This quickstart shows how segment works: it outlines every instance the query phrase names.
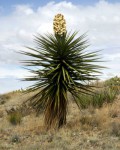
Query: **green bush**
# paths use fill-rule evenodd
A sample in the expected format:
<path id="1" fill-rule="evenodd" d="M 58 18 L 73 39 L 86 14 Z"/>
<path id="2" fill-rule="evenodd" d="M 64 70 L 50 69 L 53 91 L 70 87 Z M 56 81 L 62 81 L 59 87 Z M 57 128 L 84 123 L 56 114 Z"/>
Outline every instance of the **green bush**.
<path id="1" fill-rule="evenodd" d="M 105 81 L 105 84 L 109 86 L 112 85 L 119 85 L 120 87 L 120 78 L 116 76 L 114 77 L 109 79 Z"/>
<path id="2" fill-rule="evenodd" d="M 109 103 L 113 102 L 115 99 L 117 95 L 117 91 L 115 89 L 107 88 L 106 95 L 106 102 Z"/>
<path id="3" fill-rule="evenodd" d="M 16 111 L 16 112 L 11 113 L 8 118 L 10 123 L 13 125 L 15 125 L 20 124 L 22 120 L 22 116 L 21 113 Z"/>
<path id="4" fill-rule="evenodd" d="M 93 96 L 92 101 L 92 105 L 95 107 L 102 107 L 103 103 L 105 103 L 106 99 L 106 94 L 104 90 L 102 90 L 95 92 L 95 94 Z"/>
<path id="5" fill-rule="evenodd" d="M 104 89 L 97 92 L 93 95 L 92 104 L 93 106 L 98 107 L 102 107 L 104 103 L 112 103 L 115 99 L 117 94 L 116 91 L 112 90 L 114 89 L 108 88 L 104 88 Z"/>
<path id="6" fill-rule="evenodd" d="M 93 95 L 81 94 L 79 97 L 79 103 L 80 107 L 84 109 L 90 107 L 88 106 L 98 107 L 102 107 L 104 103 L 112 103 L 115 99 L 117 95 L 117 94 L 116 90 L 112 89 L 107 87 L 108 88 L 104 88 L 100 90 L 94 91 L 94 94 Z"/>
<path id="7" fill-rule="evenodd" d="M 113 90 L 117 92 L 118 95 L 120 92 L 120 78 L 116 76 L 114 77 L 109 79 L 105 81 L 105 86 L 107 86 Z"/>
<path id="8" fill-rule="evenodd" d="M 89 107 L 87 106 L 90 106 L 92 101 L 92 96 L 87 94 L 80 94 L 79 99 L 79 103 L 80 107 L 84 109 Z"/>

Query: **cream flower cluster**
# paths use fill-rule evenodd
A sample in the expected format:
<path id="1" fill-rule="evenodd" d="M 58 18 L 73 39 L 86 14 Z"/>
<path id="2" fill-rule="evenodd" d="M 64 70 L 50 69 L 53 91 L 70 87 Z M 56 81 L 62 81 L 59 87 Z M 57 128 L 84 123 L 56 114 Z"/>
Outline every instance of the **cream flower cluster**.
<path id="1" fill-rule="evenodd" d="M 53 22 L 53 29 L 55 34 L 64 35 L 62 34 L 66 33 L 66 22 L 63 15 L 61 14 L 57 14 L 54 19 Z"/>

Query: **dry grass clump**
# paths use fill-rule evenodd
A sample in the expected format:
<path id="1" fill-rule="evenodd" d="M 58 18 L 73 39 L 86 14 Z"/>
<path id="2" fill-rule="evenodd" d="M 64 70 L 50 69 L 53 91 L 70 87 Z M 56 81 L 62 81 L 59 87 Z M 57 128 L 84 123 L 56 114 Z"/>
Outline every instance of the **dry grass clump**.
<path id="1" fill-rule="evenodd" d="M 118 120 L 114 120 L 116 121 L 112 121 L 110 125 L 110 134 L 120 137 L 120 121 Z"/>
<path id="2" fill-rule="evenodd" d="M 119 95 L 116 100 L 111 106 L 109 110 L 109 116 L 114 119 L 114 118 L 118 118 L 116 117 L 120 118 L 120 95 Z"/>
<path id="3" fill-rule="evenodd" d="M 88 108 L 87 110 L 88 112 L 86 114 L 82 114 L 80 118 L 81 128 L 85 130 L 96 129 L 100 129 L 105 128 L 109 121 L 108 114 L 108 110 L 109 112 L 108 108 L 104 108 L 106 107 L 99 109 L 95 109 L 93 114 L 93 110 L 91 114 L 91 107 L 90 110 Z"/>
<path id="4" fill-rule="evenodd" d="M 116 105 L 112 105 L 109 111 L 109 113 L 110 117 L 114 118 L 119 117 L 120 119 L 120 106 L 118 105 L 117 104 L 115 108 L 114 106 Z"/>
<path id="5" fill-rule="evenodd" d="M 10 114 L 9 113 L 8 120 L 12 125 L 17 125 L 21 123 L 22 119 L 22 114 L 20 112 L 16 111 L 17 112 L 14 112 Z"/>
<path id="6" fill-rule="evenodd" d="M 9 94 L 4 94 L 0 95 L 0 105 L 2 105 L 6 103 L 11 97 L 12 96 L 8 93 Z"/>
<path id="7" fill-rule="evenodd" d="M 0 109 L 0 118 L 4 117 L 4 113 L 3 109 Z"/>

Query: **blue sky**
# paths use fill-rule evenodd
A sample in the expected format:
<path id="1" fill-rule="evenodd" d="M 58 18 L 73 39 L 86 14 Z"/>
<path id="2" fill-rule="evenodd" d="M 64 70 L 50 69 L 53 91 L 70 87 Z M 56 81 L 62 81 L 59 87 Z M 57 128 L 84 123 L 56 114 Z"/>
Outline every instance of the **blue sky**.
<path id="1" fill-rule="evenodd" d="M 36 6 L 40 5 L 44 5 L 49 2 L 51 1 L 45 0 L 10 0 L 4 1 L 6 0 L 1 0 L 0 3 L 0 5 L 7 7 L 11 5 L 22 4 L 28 4 Z M 71 2 L 75 4 L 80 4 L 89 5 L 90 3 L 90 5 L 98 2 L 100 0 L 72 0 Z M 117 2 L 119 2 L 119 0 L 106 0 L 106 1 L 114 3 Z M 62 1 L 60 0 L 51 0 L 56 2 L 57 2 L 57 3 Z M 69 0 L 65 0 L 68 2 L 69 2 Z"/>
<path id="2" fill-rule="evenodd" d="M 33 8 L 37 8 L 38 6 L 42 6 L 47 4 L 47 3 L 51 1 L 45 0 L 0 0 L 0 5 L 2 9 L 1 8 L 2 13 L 8 13 L 13 10 L 13 8 L 14 6 L 20 4 L 18 5 L 24 4 L 32 6 Z M 67 2 L 72 2 L 73 4 L 80 5 L 80 4 L 83 5 L 93 5 L 97 3 L 98 2 L 100 1 L 98 0 L 64 0 Z M 120 0 L 106 0 L 107 2 L 114 3 L 120 2 Z M 58 3 L 62 1 L 60 0 L 50 0 L 56 2 Z"/>
<path id="3" fill-rule="evenodd" d="M 0 2 L 0 6 L 1 5 L 4 7 L 8 7 L 12 5 L 21 4 L 28 4 L 36 6 L 40 5 L 44 5 L 49 2 L 51 1 L 45 0 L 10 0 L 4 1 L 6 0 L 1 0 Z M 84 5 L 88 4 L 92 4 L 98 2 L 98 0 L 83 0 L 85 1 L 81 0 L 73 0 L 72 2 L 76 4 L 84 4 Z M 54 2 L 61 2 L 61 0 L 57 0 Z M 115 1 L 117 0 L 115 0 L 108 0 L 112 2 Z M 66 0 L 66 1 L 70 2 L 67 0 Z"/>
<path id="4" fill-rule="evenodd" d="M 84 33 L 84 32 L 88 31 L 88 37 L 91 45 L 88 50 L 90 51 L 93 50 L 103 49 L 101 52 L 102 58 L 108 62 L 99 64 L 104 65 L 110 69 L 104 69 L 100 79 L 106 79 L 115 76 L 115 75 L 120 76 L 120 31 L 120 0 L 80 0 L 52 1 L 42 0 L 44 1 L 36 0 L 10 0 L 4 1 L 6 0 L 0 0 L 0 48 L 1 46 L 0 53 L 0 86 L 0 93 L 8 92 L 16 89 L 25 88 L 32 83 L 27 82 L 23 82 L 19 80 L 31 74 L 29 74 L 26 70 L 21 67 L 20 60 L 26 59 L 26 57 L 16 53 L 20 50 L 25 50 L 24 46 L 34 46 L 33 40 L 33 36 L 37 33 L 43 34 L 47 32 L 53 33 L 52 24 L 53 19 L 55 14 L 60 13 L 64 14 L 67 24 L 67 30 L 75 29 L 76 30 L 80 30 L 80 34 Z"/>

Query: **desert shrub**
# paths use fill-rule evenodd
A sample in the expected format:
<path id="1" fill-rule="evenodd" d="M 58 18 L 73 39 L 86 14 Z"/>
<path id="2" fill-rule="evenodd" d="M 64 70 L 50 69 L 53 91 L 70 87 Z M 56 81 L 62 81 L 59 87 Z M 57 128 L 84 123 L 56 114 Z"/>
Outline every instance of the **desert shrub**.
<path id="1" fill-rule="evenodd" d="M 115 118 L 119 116 L 119 110 L 118 110 L 114 108 L 114 110 L 110 110 L 109 115 L 111 116 L 109 117 Z"/>
<path id="2" fill-rule="evenodd" d="M 22 120 L 22 114 L 21 113 L 16 111 L 17 112 L 14 112 L 10 114 L 9 115 L 8 119 L 11 124 L 14 125 L 20 124 Z"/>
<path id="3" fill-rule="evenodd" d="M 116 136 L 120 137 L 120 122 L 115 121 L 111 123 L 111 127 L 110 130 L 111 128 L 110 132 L 111 134 Z"/>
<path id="4" fill-rule="evenodd" d="M 17 135 L 13 135 L 11 139 L 11 142 L 14 143 L 19 143 L 20 141 L 20 137 Z"/>
<path id="5" fill-rule="evenodd" d="M 111 78 L 105 81 L 105 85 L 111 86 L 114 85 L 119 85 L 120 87 L 120 78 L 116 76 L 116 77 Z"/>
<path id="6" fill-rule="evenodd" d="M 79 101 L 80 107 L 84 109 L 89 107 L 91 104 L 92 100 L 92 96 L 87 94 L 80 94 L 79 99 Z"/>
<path id="7" fill-rule="evenodd" d="M 2 94 L 4 95 L 0 95 L 0 105 L 2 105 L 6 103 L 10 98 L 10 95 L 8 94 Z"/>
<path id="8" fill-rule="evenodd" d="M 96 92 L 93 96 L 92 101 L 92 105 L 96 107 L 102 107 L 104 103 L 112 103 L 115 99 L 117 94 L 116 91 L 112 90 L 114 89 L 108 88 L 103 88 L 105 89 Z"/>
<path id="9" fill-rule="evenodd" d="M 103 103 L 105 103 L 106 99 L 106 94 L 104 90 L 98 90 L 100 91 L 96 91 L 92 98 L 92 101 L 91 102 L 94 107 L 102 107 Z"/>
<path id="10" fill-rule="evenodd" d="M 111 78 L 105 81 L 105 86 L 107 86 L 115 91 L 119 94 L 120 92 L 120 78 L 116 76 L 116 77 Z"/>
<path id="11" fill-rule="evenodd" d="M 80 122 L 82 126 L 86 126 L 85 125 L 92 127 L 92 128 L 97 127 L 100 125 L 100 120 L 95 117 L 97 116 L 87 115 L 83 115 L 82 117 L 81 115 Z"/>
<path id="12" fill-rule="evenodd" d="M 105 92 L 106 92 L 106 102 L 109 103 L 113 102 L 115 99 L 117 95 L 117 91 L 115 89 L 107 88 Z"/>
<path id="13" fill-rule="evenodd" d="M 0 117 L 1 119 L 4 115 L 3 109 L 2 111 L 0 108 Z"/>
<path id="14" fill-rule="evenodd" d="M 90 107 L 88 106 L 98 107 L 102 107 L 104 103 L 112 103 L 115 99 L 117 95 L 117 94 L 116 90 L 109 88 L 102 88 L 104 89 L 100 89 L 93 92 L 95 93 L 91 95 L 85 94 L 81 94 L 79 97 L 79 101 L 80 107 L 84 109 Z"/>

